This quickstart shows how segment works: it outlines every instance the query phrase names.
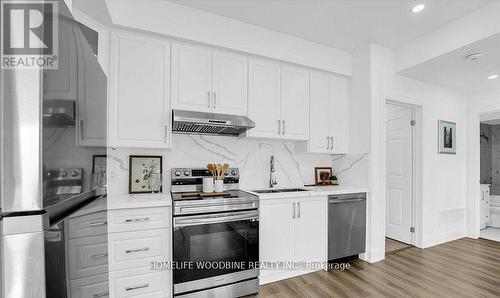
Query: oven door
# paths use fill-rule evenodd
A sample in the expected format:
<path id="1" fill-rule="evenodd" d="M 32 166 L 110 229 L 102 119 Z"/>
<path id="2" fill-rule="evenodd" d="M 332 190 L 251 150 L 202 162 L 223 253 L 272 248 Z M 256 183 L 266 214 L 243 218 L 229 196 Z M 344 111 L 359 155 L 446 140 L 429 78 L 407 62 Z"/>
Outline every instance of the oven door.
<path id="1" fill-rule="evenodd" d="M 184 293 L 237 282 L 258 277 L 258 269 L 252 269 L 258 261 L 259 217 L 258 209 L 250 211 L 221 213 L 178 217 L 174 218 L 173 260 L 175 266 L 173 272 L 174 294 Z"/>

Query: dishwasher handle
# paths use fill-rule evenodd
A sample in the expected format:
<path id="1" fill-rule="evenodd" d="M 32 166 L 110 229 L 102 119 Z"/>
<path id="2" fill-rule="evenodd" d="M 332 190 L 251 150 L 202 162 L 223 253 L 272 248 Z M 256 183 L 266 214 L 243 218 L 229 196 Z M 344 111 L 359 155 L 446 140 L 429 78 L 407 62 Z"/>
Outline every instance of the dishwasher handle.
<path id="1" fill-rule="evenodd" d="M 329 203 L 332 204 L 338 204 L 345 203 L 358 202 L 366 200 L 363 198 L 355 198 L 353 199 L 329 199 Z"/>

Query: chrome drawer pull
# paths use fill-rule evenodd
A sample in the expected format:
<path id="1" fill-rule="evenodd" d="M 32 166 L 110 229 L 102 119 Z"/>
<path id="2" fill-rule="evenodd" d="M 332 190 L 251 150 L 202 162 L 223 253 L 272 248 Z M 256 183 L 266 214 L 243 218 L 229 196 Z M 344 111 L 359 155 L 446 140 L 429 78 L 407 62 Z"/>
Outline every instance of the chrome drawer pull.
<path id="1" fill-rule="evenodd" d="M 130 219 L 126 219 L 125 222 L 128 223 L 143 222 L 149 221 L 150 220 L 149 217 L 145 217 L 147 218 L 142 218 Z"/>
<path id="2" fill-rule="evenodd" d="M 141 286 L 130 287 L 126 287 L 125 290 L 128 291 L 136 290 L 146 288 L 150 287 L 149 286 L 149 282 L 148 284 L 140 285 Z"/>
<path id="3" fill-rule="evenodd" d="M 98 222 L 92 222 L 87 225 L 89 226 L 100 226 L 107 225 L 107 221 L 100 221 Z"/>
<path id="4" fill-rule="evenodd" d="M 107 257 L 109 255 L 106 253 L 101 253 L 103 254 L 99 254 L 91 255 L 90 257 L 91 259 L 95 259 Z"/>
<path id="5" fill-rule="evenodd" d="M 144 247 L 146 248 L 134 249 L 127 249 L 126 252 L 128 255 L 129 253 L 144 252 L 149 251 L 149 247 Z"/>
<path id="6" fill-rule="evenodd" d="M 101 293 L 93 294 L 92 298 L 93 297 L 94 298 L 109 297 L 109 292 L 105 292 Z"/>

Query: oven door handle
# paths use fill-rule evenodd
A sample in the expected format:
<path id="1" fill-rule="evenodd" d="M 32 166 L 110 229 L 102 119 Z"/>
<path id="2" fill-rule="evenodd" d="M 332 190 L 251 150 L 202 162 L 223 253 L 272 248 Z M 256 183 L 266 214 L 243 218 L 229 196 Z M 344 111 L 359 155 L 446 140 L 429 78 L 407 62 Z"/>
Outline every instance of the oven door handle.
<path id="1" fill-rule="evenodd" d="M 174 218 L 174 227 L 182 227 L 198 225 L 211 224 L 216 223 L 237 221 L 248 220 L 259 220 L 259 215 L 258 211 L 252 211 L 250 212 L 243 212 L 227 213 L 207 215 L 193 216 L 186 216 L 182 217 Z"/>

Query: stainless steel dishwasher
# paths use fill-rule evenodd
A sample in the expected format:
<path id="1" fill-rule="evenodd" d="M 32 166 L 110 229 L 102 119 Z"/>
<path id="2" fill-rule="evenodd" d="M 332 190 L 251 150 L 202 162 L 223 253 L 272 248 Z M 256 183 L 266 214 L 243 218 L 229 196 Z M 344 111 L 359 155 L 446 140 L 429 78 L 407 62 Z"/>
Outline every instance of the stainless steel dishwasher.
<path id="1" fill-rule="evenodd" d="M 328 196 L 328 260 L 333 260 L 356 255 L 365 252 L 366 232 L 366 193 L 354 193 L 356 194 L 336 195 Z"/>

